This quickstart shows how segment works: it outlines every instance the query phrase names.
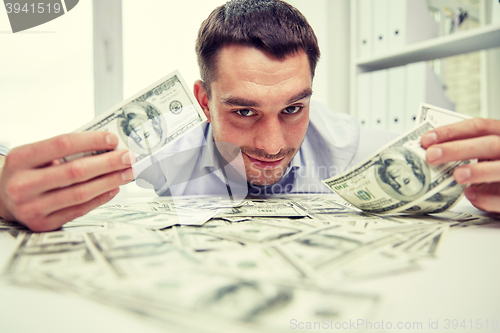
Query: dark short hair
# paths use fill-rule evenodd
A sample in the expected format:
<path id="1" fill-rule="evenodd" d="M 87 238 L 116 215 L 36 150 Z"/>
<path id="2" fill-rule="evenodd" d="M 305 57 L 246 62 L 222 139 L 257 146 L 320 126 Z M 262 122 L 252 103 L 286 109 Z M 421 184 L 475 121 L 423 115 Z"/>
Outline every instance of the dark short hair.
<path id="1" fill-rule="evenodd" d="M 317 39 L 312 28 L 302 14 L 295 8 L 283 1 L 277 0 L 232 0 L 216 8 L 202 24 L 199 30 L 196 45 L 196 50 L 200 73 L 205 88 L 210 97 L 210 84 L 215 78 L 217 56 L 222 47 L 229 44 L 235 44 L 251 46 L 273 55 L 278 59 L 282 59 L 302 49 L 307 54 L 310 66 L 311 73 L 313 77 L 320 52 Z"/>

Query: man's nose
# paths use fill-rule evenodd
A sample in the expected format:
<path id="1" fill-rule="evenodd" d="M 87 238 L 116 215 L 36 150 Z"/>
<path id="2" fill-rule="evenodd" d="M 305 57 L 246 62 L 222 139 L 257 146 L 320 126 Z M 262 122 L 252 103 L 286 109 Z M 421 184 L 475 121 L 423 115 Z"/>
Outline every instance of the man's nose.
<path id="1" fill-rule="evenodd" d="M 274 118 L 264 119 L 258 124 L 258 128 L 255 139 L 255 144 L 256 148 L 261 149 L 265 151 L 269 154 L 276 154 L 280 152 L 286 146 L 285 137 L 285 130 L 283 125 L 279 118 L 272 117 Z"/>

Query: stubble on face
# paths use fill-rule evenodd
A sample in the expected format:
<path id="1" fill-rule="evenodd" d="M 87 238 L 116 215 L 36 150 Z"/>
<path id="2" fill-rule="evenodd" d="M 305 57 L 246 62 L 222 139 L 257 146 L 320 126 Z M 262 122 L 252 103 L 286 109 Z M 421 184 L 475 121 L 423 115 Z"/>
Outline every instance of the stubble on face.
<path id="1" fill-rule="evenodd" d="M 247 179 L 251 184 L 260 186 L 271 185 L 278 182 L 284 175 L 289 162 L 297 152 L 297 148 L 289 148 L 281 151 L 277 154 L 271 155 L 259 149 L 255 149 L 247 147 L 241 147 L 241 152 L 246 155 L 251 157 L 255 157 L 258 159 L 276 161 L 283 160 L 282 164 L 275 168 L 258 168 L 255 164 L 251 163 L 248 164 Z"/>

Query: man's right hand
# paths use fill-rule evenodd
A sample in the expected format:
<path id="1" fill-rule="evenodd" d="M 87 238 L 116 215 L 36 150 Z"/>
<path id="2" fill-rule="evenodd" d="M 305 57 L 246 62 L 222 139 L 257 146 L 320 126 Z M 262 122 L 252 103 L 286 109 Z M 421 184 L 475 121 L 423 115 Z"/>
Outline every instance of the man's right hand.
<path id="1" fill-rule="evenodd" d="M 85 157 L 61 164 L 58 159 L 82 152 L 114 149 L 118 143 L 117 137 L 113 134 L 105 132 L 85 132 L 66 134 L 43 141 L 18 147 L 11 150 L 5 158 L 5 163 L 0 175 L 0 216 L 8 220 L 14 220 L 22 223 L 34 231 L 46 231 L 58 229 L 65 223 L 88 212 L 112 199 L 119 192 L 119 186 L 131 182 L 134 178 L 131 166 L 133 162 L 127 150 L 115 151 L 93 156 Z"/>

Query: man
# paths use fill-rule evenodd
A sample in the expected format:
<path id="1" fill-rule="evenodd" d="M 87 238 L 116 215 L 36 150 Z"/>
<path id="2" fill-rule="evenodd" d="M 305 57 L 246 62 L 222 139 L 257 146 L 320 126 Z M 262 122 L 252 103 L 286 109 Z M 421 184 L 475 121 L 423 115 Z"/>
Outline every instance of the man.
<path id="1" fill-rule="evenodd" d="M 282 2 L 273 0 L 232 1 L 214 10 L 200 28 L 197 49 L 202 80 L 195 83 L 194 94 L 208 118 L 207 135 L 215 140 L 234 143 L 241 147 L 247 178 L 250 182 L 250 194 L 277 193 L 276 188 L 285 191 L 313 183 L 321 186 L 321 179 L 340 172 L 365 157 L 385 140 L 360 130 L 352 118 L 316 107 L 310 112 L 310 103 L 312 80 L 319 51 L 314 33 L 308 23 L 296 9 Z M 56 229 L 64 223 L 108 201 L 118 190 L 118 186 L 131 180 L 130 158 L 126 152 L 112 152 L 98 156 L 87 157 L 60 166 L 55 160 L 81 151 L 111 149 L 116 145 L 116 137 L 106 133 L 75 133 L 14 149 L 6 158 L 6 164 L 0 177 L 0 216 L 9 219 L 16 219 L 36 231 Z M 422 137 L 422 146 L 427 149 L 427 162 L 435 164 L 456 160 L 480 159 L 480 163 L 455 169 L 454 176 L 458 183 L 475 185 L 466 190 L 466 196 L 477 208 L 500 213 L 500 121 L 475 119 L 433 130 Z M 321 171 L 314 174 L 300 174 L 303 169 Z M 317 192 L 325 192 L 324 187 L 318 187 Z M 306 186 L 306 191 L 313 191 L 312 187 Z"/>
<path id="2" fill-rule="evenodd" d="M 282 1 L 232 1 L 214 10 L 200 27 L 196 47 L 201 77 L 194 85 L 194 93 L 210 124 L 202 129 L 206 136 L 198 142 L 207 142 L 207 150 L 214 151 L 212 141 L 233 143 L 240 147 L 249 185 L 248 192 L 253 195 L 264 195 L 290 193 L 331 192 L 320 181 L 343 171 L 392 137 L 387 134 L 375 141 L 370 135 L 361 137 L 362 145 L 365 152 L 357 150 L 360 138 L 358 123 L 351 117 L 344 114 L 336 114 L 325 107 L 317 104 L 310 106 L 313 76 L 320 53 L 316 37 L 312 29 L 300 12 Z M 203 180 L 206 185 L 193 181 L 175 194 L 218 194 L 216 190 L 225 188 L 224 181 L 214 172 Z M 166 186 L 162 184 L 161 176 L 144 176 L 157 190 L 160 195 L 170 193 L 171 187 L 168 182 L 178 178 L 172 171 L 172 166 L 169 162 L 162 165 L 163 172 L 167 175 Z M 200 151 L 201 158 L 195 161 L 199 165 L 195 170 L 207 168 L 217 169 L 217 162 L 204 151 Z M 234 156 L 228 156 L 218 149 L 226 160 L 232 160 Z"/>

